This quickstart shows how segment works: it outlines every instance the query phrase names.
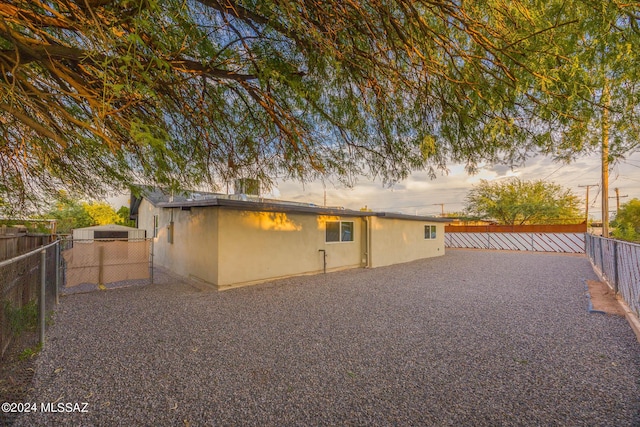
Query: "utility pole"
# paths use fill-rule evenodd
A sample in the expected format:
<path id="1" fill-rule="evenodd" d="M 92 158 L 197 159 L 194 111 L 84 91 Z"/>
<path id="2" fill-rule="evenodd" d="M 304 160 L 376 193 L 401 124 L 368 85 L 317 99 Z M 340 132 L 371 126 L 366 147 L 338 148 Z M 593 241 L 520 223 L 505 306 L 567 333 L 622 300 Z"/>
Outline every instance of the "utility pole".
<path id="1" fill-rule="evenodd" d="M 606 80 L 603 87 L 602 102 L 603 106 L 602 115 L 602 136 L 601 159 L 602 159 L 601 172 L 602 210 L 602 236 L 608 238 L 609 236 L 609 208 L 608 204 L 609 200 L 608 192 L 609 170 L 609 118 L 610 96 L 608 83 Z"/>
<path id="2" fill-rule="evenodd" d="M 616 197 L 616 215 L 620 214 L 619 213 L 620 207 L 620 198 L 625 198 L 629 196 L 627 195 L 620 196 L 619 192 L 619 188 L 614 189 L 616 194 L 615 199 Z M 611 197 L 609 198 L 613 198 L 615 197 Z"/>
<path id="3" fill-rule="evenodd" d="M 588 227 L 589 215 L 589 191 L 590 187 L 598 186 L 598 184 L 591 184 L 589 185 L 580 185 L 577 187 L 582 188 L 586 188 L 586 195 L 585 216 L 585 221 Z"/>
<path id="4" fill-rule="evenodd" d="M 435 204 L 431 204 L 434 205 L 441 206 L 441 217 L 444 217 L 444 203 L 437 203 Z"/>

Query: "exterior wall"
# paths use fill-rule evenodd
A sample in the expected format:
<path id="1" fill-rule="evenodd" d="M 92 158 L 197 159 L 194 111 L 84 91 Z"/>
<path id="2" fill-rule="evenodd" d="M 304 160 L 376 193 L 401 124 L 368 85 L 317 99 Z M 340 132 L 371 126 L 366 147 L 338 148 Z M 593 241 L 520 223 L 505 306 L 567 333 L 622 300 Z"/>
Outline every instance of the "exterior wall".
<path id="1" fill-rule="evenodd" d="M 193 208 L 189 211 L 178 209 L 180 208 L 166 209 L 156 208 L 144 199 L 139 208 L 139 228 L 147 229 L 147 236 L 152 237 L 154 233 L 153 215 L 158 215 L 158 234 L 154 239 L 154 264 L 164 267 L 181 276 L 206 282 L 214 285 L 218 285 L 218 209 L 202 208 Z M 170 224 L 173 217 L 173 243 L 169 243 Z"/>
<path id="2" fill-rule="evenodd" d="M 369 232 L 370 236 L 369 267 L 378 267 L 411 261 L 419 259 L 444 255 L 445 251 L 444 240 L 444 223 L 413 220 L 409 220 L 379 217 L 370 217 Z M 436 239 L 425 239 L 425 225 L 436 225 Z"/>
<path id="3" fill-rule="evenodd" d="M 138 229 L 146 230 L 146 236 L 150 238 L 154 237 L 153 216 L 154 215 L 159 213 L 160 209 L 156 208 L 149 202 L 145 199 L 140 202 L 138 218 L 136 225 Z"/>
<path id="4" fill-rule="evenodd" d="M 313 214 L 240 211 L 228 209 L 219 209 L 219 277 L 218 286 L 221 288 L 256 283 L 267 280 L 295 275 L 321 273 L 324 267 L 323 253 L 319 250 L 325 250 L 327 261 L 327 271 L 357 267 L 361 266 L 362 248 L 360 241 L 362 218 L 326 216 Z M 325 243 L 325 222 L 337 220 L 354 221 L 354 239 L 350 242 Z"/>
<path id="5" fill-rule="evenodd" d="M 154 263 L 184 277 L 200 280 L 215 285 L 220 289 L 253 284 L 284 277 L 323 272 L 326 253 L 326 270 L 331 271 L 368 266 L 378 267 L 430 257 L 444 255 L 444 223 L 379 217 L 339 216 L 320 215 L 315 213 L 248 211 L 219 206 L 193 207 L 189 210 L 157 208 L 144 199 L 139 206 L 138 228 L 145 229 L 148 237 L 154 236 L 154 215 L 159 215 L 158 234 L 154 239 Z M 346 242 L 326 242 L 326 225 L 328 221 L 353 221 L 353 240 Z M 436 239 L 424 239 L 424 225 L 437 226 Z M 173 222 L 173 243 L 169 242 L 170 222 Z"/>

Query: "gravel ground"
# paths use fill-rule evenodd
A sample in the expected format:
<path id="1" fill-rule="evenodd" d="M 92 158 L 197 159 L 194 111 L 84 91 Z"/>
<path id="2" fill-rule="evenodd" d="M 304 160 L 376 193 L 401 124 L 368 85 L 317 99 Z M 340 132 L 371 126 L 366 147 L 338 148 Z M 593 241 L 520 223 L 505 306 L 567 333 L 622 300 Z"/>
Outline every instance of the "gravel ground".
<path id="1" fill-rule="evenodd" d="M 292 425 L 577 426 L 640 426 L 640 345 L 623 317 L 587 313 L 584 279 L 597 279 L 583 256 L 450 249 L 444 257 L 375 269 L 359 269 L 322 275 L 298 277 L 224 292 L 205 291 L 174 280 L 161 280 L 161 284 L 66 296 L 61 301 L 45 348 L 36 362 L 35 389 L 29 400 L 38 406 L 38 413 L 22 414 L 15 425 L 159 426 L 232 425 L 288 426 Z M 86 413 L 42 413 L 40 403 L 87 403 Z"/>

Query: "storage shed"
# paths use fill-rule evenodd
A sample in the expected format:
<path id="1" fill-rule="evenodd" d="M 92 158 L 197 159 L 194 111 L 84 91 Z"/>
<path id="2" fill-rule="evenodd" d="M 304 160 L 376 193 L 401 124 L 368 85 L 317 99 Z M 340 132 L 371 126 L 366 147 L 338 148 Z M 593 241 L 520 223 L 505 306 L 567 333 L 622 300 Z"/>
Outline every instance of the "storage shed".
<path id="1" fill-rule="evenodd" d="M 131 240 L 146 239 L 146 230 L 114 224 L 110 224 L 108 225 L 101 225 L 83 228 L 74 229 L 72 235 L 74 240 L 87 240 L 87 241 L 95 239 L 124 239 Z"/>

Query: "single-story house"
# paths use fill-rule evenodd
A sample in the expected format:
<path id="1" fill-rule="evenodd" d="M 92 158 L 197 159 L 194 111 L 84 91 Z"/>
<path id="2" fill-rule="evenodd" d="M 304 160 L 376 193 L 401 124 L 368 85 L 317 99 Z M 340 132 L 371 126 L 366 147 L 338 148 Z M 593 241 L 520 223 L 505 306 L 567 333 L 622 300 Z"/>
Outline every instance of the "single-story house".
<path id="1" fill-rule="evenodd" d="M 222 289 L 253 284 L 284 277 L 363 267 L 372 268 L 444 255 L 444 227 L 448 219 L 387 213 L 358 211 L 251 197 L 244 195 L 200 194 L 169 196 L 154 189 L 140 197 L 131 196 L 131 217 L 136 220 L 138 228 L 147 230 L 147 236 L 154 239 L 153 257 L 155 265 L 161 266 L 178 275 L 210 284 Z"/>

